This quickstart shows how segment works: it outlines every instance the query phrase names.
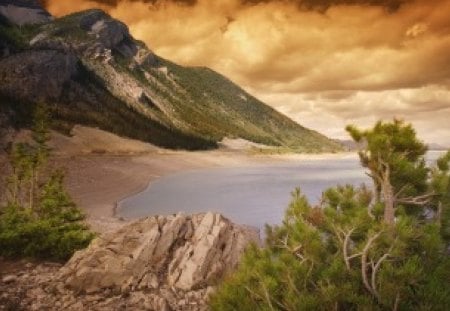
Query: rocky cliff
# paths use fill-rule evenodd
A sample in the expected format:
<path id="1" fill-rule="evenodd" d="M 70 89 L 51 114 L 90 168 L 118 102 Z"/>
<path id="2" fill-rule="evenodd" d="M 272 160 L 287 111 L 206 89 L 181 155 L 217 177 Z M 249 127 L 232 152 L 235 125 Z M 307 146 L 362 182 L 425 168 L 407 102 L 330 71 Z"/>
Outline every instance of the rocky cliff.
<path id="1" fill-rule="evenodd" d="M 290 147 L 305 151 L 328 151 L 340 149 L 339 145 L 316 132 L 306 129 L 258 100 L 218 73 L 204 67 L 181 67 L 157 56 L 142 43 L 131 36 L 126 25 L 112 18 L 100 10 L 89 10 L 50 21 L 45 19 L 38 25 L 19 27 L 12 25 L 13 17 L 9 0 L 0 5 L 0 14 L 10 22 L 0 21 L 0 101 L 19 116 L 15 119 L 25 119 L 36 102 L 44 102 L 51 105 L 60 127 L 67 128 L 77 123 L 98 127 L 121 135 L 148 141 L 157 145 L 170 148 L 201 149 L 212 148 L 225 137 L 240 138 L 268 145 Z M 26 9 L 20 5 L 15 5 L 16 9 Z"/>
<path id="2" fill-rule="evenodd" d="M 143 219 L 127 225 L 118 231 L 104 235 L 94 240 L 88 248 L 75 254 L 71 260 L 63 267 L 52 265 L 28 266 L 18 275 L 2 275 L 0 304 L 14 306 L 18 311 L 22 308 L 26 310 L 150 310 L 160 311 L 167 310 L 207 310 L 208 295 L 212 293 L 216 284 L 228 271 L 235 268 L 244 249 L 251 242 L 259 242 L 258 232 L 242 226 L 235 225 L 219 214 L 208 213 L 189 216 L 181 214 L 164 217 L 160 216 Z"/>
<path id="3" fill-rule="evenodd" d="M 52 18 L 50 14 L 44 9 L 43 9 L 38 0 L 0 0 L 0 15 L 4 16 L 11 22 L 17 25 L 34 24 L 49 22 Z"/>

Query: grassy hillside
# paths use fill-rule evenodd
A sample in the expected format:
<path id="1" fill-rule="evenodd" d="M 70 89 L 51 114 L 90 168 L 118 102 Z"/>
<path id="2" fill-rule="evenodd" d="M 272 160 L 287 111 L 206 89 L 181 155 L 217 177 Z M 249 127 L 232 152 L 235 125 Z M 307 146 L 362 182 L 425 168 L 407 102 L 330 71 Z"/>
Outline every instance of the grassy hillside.
<path id="1" fill-rule="evenodd" d="M 98 10 L 91 10 L 70 15 L 39 26 L 17 28 L 0 24 L 0 36 L 8 40 L 10 54 L 0 59 L 0 65 L 4 64 L 4 68 L 13 67 L 20 62 L 22 55 L 30 69 L 25 74 L 46 76 L 57 81 L 48 85 L 61 85 L 57 95 L 48 92 L 42 95 L 45 90 L 34 85 L 28 86 L 27 81 L 29 77 L 20 72 L 12 76 L 0 70 L 0 82 L 5 82 L 0 88 L 0 95 L 12 102 L 33 104 L 37 98 L 43 98 L 52 105 L 60 124 L 66 127 L 78 123 L 99 127 L 117 134 L 143 140 L 168 148 L 197 149 L 213 148 L 225 137 L 246 139 L 253 142 L 305 152 L 335 151 L 342 149 L 339 144 L 314 131 L 305 128 L 260 101 L 223 76 L 207 68 L 201 67 L 183 67 L 155 55 L 143 43 L 133 39 L 125 25 Z M 42 51 L 62 54 L 77 57 L 76 63 L 46 74 L 33 60 L 34 54 Z M 76 73 L 68 73 L 65 81 L 59 81 L 60 71 L 76 66 Z M 19 86 L 27 89 L 26 96 L 15 89 L 14 81 Z M 11 61 L 11 57 L 16 57 L 15 61 Z"/>

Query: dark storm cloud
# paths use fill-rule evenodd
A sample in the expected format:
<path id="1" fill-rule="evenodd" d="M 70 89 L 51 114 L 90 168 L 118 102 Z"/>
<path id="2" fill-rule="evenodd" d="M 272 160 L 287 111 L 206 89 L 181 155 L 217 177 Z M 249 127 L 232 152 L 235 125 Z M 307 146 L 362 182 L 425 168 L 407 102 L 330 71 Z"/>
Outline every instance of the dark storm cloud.
<path id="1" fill-rule="evenodd" d="M 242 85 L 258 90 L 267 90 L 286 93 L 359 90 L 374 91 L 421 87 L 426 85 L 447 83 L 450 76 L 450 2 L 446 0 L 289 0 L 161 0 L 157 1 L 105 0 L 87 1 L 49 0 L 48 9 L 57 16 L 98 6 L 128 24 L 133 35 L 146 42 L 150 47 L 163 56 L 186 65 L 206 65 L 223 73 Z M 325 14 L 312 11 L 297 10 L 299 4 L 330 7 Z M 383 9 L 401 4 L 401 8 L 394 12 Z"/>
<path id="2" fill-rule="evenodd" d="M 262 3 L 279 2 L 292 3 L 302 9 L 316 9 L 322 12 L 332 6 L 339 5 L 358 5 L 381 6 L 391 10 L 395 10 L 405 3 L 412 2 L 415 0 L 239 0 L 243 4 L 254 5 Z M 168 2 L 172 2 L 180 4 L 191 5 L 195 5 L 198 0 L 92 0 L 90 1 L 109 6 L 116 6 L 122 2 L 139 2 L 152 4 Z M 48 0 L 40 0 L 45 5 L 50 1 Z"/>
<path id="3" fill-rule="evenodd" d="M 375 6 L 379 6 L 384 7 L 389 10 L 395 10 L 399 8 L 402 4 L 409 2 L 413 2 L 415 0 L 241 0 L 245 4 L 255 4 L 273 2 L 283 2 L 292 3 L 296 5 L 302 9 L 316 9 L 320 11 L 324 11 L 333 6 L 340 5 L 352 5 Z"/>
<path id="4" fill-rule="evenodd" d="M 112 6 L 116 6 L 120 3 L 127 2 L 140 2 L 144 3 L 153 4 L 165 2 L 170 2 L 187 5 L 192 5 L 196 4 L 197 0 L 91 0 L 91 2 L 99 3 L 99 4 L 103 5 Z M 40 0 L 41 3 L 45 6 L 51 1 L 49 0 Z M 75 5 L 77 1 L 73 1 Z"/>

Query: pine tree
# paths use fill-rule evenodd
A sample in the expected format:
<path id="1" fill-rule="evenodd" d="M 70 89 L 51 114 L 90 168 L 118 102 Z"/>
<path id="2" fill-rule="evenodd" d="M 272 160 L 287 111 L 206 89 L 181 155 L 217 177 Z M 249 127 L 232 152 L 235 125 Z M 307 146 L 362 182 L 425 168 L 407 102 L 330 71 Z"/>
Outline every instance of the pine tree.
<path id="1" fill-rule="evenodd" d="M 50 114 L 48 109 L 43 105 L 37 107 L 32 128 L 32 141 L 28 143 L 18 143 L 14 145 L 9 156 L 13 174 L 8 178 L 9 183 L 6 207 L 0 208 L 0 255 L 15 257 L 23 256 L 59 260 L 67 260 L 76 250 L 86 247 L 95 236 L 83 222 L 85 216 L 81 210 L 77 207 L 64 188 L 64 173 L 60 170 L 53 171 L 46 165 L 51 152 L 48 147 Z"/>
<path id="2" fill-rule="evenodd" d="M 431 201 L 433 193 L 428 192 L 427 180 L 429 171 L 425 163 L 426 145 L 416 137 L 416 133 L 411 125 L 398 120 L 391 122 L 377 122 L 373 129 L 361 130 L 353 126 L 348 126 L 347 130 L 355 141 L 364 147 L 358 152 L 363 167 L 369 170 L 368 175 L 372 178 L 376 195 L 377 202 L 383 201 L 384 207 L 384 221 L 392 226 L 395 219 L 395 211 L 398 206 L 406 207 L 409 213 L 423 213 L 422 207 Z"/>
<path id="3" fill-rule="evenodd" d="M 450 245 L 450 150 L 446 154 L 439 158 L 437 162 L 437 166 L 433 169 L 432 174 L 431 183 L 431 187 L 436 194 L 433 201 L 434 210 L 437 212 L 437 216 L 440 221 L 440 230 L 443 238 L 444 238 L 448 245 Z"/>
<path id="4" fill-rule="evenodd" d="M 226 279 L 209 301 L 212 311 L 239 310 L 290 310 L 294 311 L 309 310 L 447 310 L 450 303 L 450 261 L 443 238 L 449 238 L 450 179 L 450 152 L 439 160 L 437 167 L 431 169 L 425 166 L 424 155 L 427 147 L 416 138 L 413 127 L 400 121 L 389 123 L 378 122 L 372 130 L 361 131 L 353 127 L 348 128 L 354 139 L 365 144 L 360 153 L 362 166 L 369 169 L 369 173 L 374 180 L 375 194 L 368 187 L 339 186 L 326 190 L 317 206 L 312 206 L 298 188 L 294 193 L 281 226 L 267 227 L 266 247 L 252 246 L 247 250 L 237 271 Z M 437 212 L 424 217 L 425 212 L 434 208 Z"/>

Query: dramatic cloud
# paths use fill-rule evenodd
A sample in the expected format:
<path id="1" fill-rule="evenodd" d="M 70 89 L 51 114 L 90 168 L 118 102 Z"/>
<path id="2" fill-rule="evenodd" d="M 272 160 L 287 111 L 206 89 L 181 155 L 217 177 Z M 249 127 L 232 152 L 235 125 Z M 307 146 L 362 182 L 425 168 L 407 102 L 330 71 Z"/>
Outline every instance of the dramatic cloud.
<path id="1" fill-rule="evenodd" d="M 450 115 L 450 88 L 433 85 L 419 88 L 372 92 L 361 91 L 353 92 L 327 92 L 292 95 L 275 93 L 261 94 L 260 98 L 274 104 L 275 108 L 292 117 L 306 126 L 312 127 L 333 137 L 346 138 L 345 134 L 341 129 L 350 123 L 365 127 L 372 124 L 380 118 L 388 120 L 394 117 L 401 118 L 413 123 L 417 128 L 422 138 L 428 141 L 438 141 L 446 144 L 450 144 L 450 128 L 447 123 Z"/>
<path id="2" fill-rule="evenodd" d="M 322 11 L 326 11 L 329 7 L 337 5 L 362 5 L 379 6 L 384 7 L 390 10 L 396 10 L 403 4 L 412 1 L 410 0 L 241 0 L 241 4 L 257 5 L 272 2 L 281 2 L 295 4 L 300 9 L 311 10 L 316 9 Z M 195 5 L 198 0 L 91 0 L 91 2 L 95 2 L 101 4 L 105 4 L 111 6 L 116 6 L 120 3 L 125 2 L 140 2 L 154 4 L 167 2 L 182 3 L 180 4 Z M 46 5 L 51 0 L 41 0 L 42 3 Z"/>
<path id="3" fill-rule="evenodd" d="M 155 5 L 155 4 L 165 2 L 170 2 L 189 5 L 194 5 L 198 1 L 194 0 L 93 0 L 89 1 L 81 1 L 82 2 L 92 2 L 95 7 L 95 4 L 110 6 L 116 6 L 125 2 L 138 2 Z M 48 6 L 49 4 L 50 3 L 55 1 L 49 0 L 39 0 L 44 6 Z M 70 6 L 75 7 L 80 1 L 74 1 Z"/>
<path id="4" fill-rule="evenodd" d="M 47 0 L 47 8 L 54 14 L 59 15 L 94 7 L 100 7 L 127 23 L 134 36 L 144 41 L 158 54 L 181 64 L 208 66 L 224 74 L 273 106 L 304 124 L 334 136 L 343 136 L 342 126 L 349 122 L 363 123 L 380 118 L 404 117 L 414 122 L 427 139 L 450 143 L 450 126 L 442 115 L 448 114 L 450 105 L 450 0 L 242 0 L 161 0 L 157 1 L 121 0 L 73 1 Z M 438 128 L 440 134 L 433 134 L 432 129 Z M 440 115 L 433 118 L 432 113 Z"/>

